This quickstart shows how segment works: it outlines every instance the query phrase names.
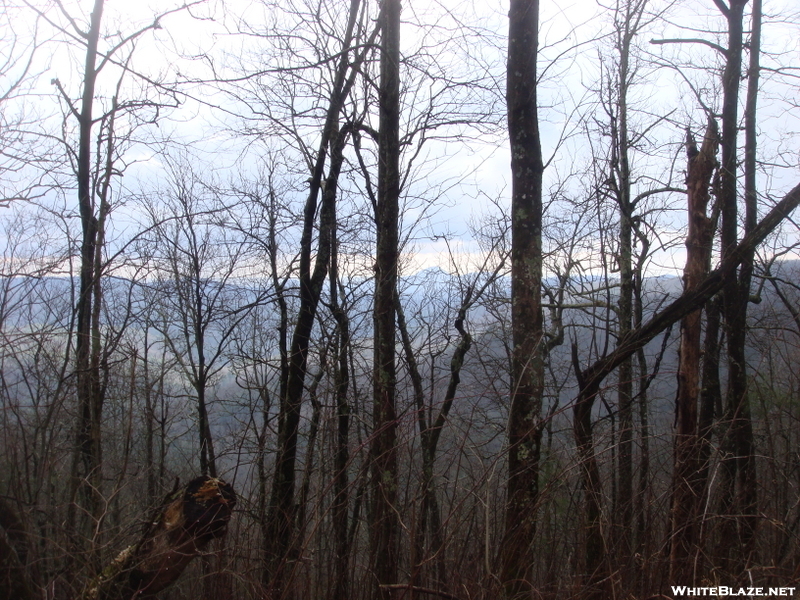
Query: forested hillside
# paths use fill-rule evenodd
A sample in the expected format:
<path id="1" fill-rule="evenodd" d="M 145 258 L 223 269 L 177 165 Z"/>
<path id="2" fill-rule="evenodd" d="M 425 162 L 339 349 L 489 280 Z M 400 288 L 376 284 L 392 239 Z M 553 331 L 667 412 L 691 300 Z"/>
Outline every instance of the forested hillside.
<path id="1" fill-rule="evenodd" d="M 616 599 L 673 597 L 673 586 L 800 587 L 800 202 L 799 11 L 792 0 L 618 0 L 614 2 L 514 0 L 493 7 L 477 1 L 200 0 L 129 7 L 106 0 L 0 0 L 0 600 L 265 599 Z"/>

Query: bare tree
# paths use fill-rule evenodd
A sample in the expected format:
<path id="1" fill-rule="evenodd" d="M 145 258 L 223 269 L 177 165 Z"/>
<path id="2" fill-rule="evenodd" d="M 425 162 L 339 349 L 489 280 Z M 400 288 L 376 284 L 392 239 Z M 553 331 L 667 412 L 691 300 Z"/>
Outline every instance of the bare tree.
<path id="1" fill-rule="evenodd" d="M 630 334 L 620 342 L 615 350 L 596 361 L 586 369 L 581 370 L 577 354 L 577 347 L 573 344 L 573 362 L 579 386 L 579 391 L 573 407 L 574 432 L 582 465 L 582 482 L 585 496 L 587 527 L 585 546 L 588 585 L 586 589 L 587 597 L 602 599 L 605 593 L 604 587 L 610 585 L 609 575 L 601 524 L 602 496 L 600 473 L 592 436 L 591 411 L 603 380 L 624 360 L 665 329 L 706 303 L 722 288 L 741 263 L 785 219 L 800 205 L 800 186 L 795 186 L 723 260 L 718 268 L 708 274 L 694 290 L 686 291 L 666 307 L 656 313 L 642 326 L 632 330 Z"/>
<path id="2" fill-rule="evenodd" d="M 722 504 L 720 512 L 724 515 L 737 515 L 735 532 L 732 519 L 727 519 L 723 531 L 720 551 L 736 561 L 728 567 L 733 571 L 739 571 L 753 559 L 757 508 L 757 487 L 755 465 L 755 452 L 746 367 L 746 327 L 741 327 L 746 320 L 753 266 L 754 249 L 743 261 L 737 277 L 730 277 L 723 290 L 723 321 L 727 342 L 727 387 L 724 419 L 728 428 L 723 440 L 722 484 Z M 721 240 L 723 257 L 730 256 L 738 239 L 738 128 L 739 88 L 742 70 L 743 32 L 743 16 L 746 0 L 731 0 L 727 6 L 722 2 L 715 2 L 728 21 L 728 45 L 722 83 L 723 93 L 719 200 L 721 207 Z M 750 87 L 747 100 L 745 197 L 746 209 L 744 233 L 748 234 L 756 227 L 757 201 L 755 186 L 756 102 L 758 87 L 758 55 L 760 51 L 760 2 L 755 2 L 753 14 L 753 35 L 751 51 Z"/>
<path id="3" fill-rule="evenodd" d="M 504 537 L 501 548 L 501 577 L 507 598 L 518 598 L 530 594 L 531 546 L 535 529 L 539 490 L 539 466 L 542 425 L 541 417 L 544 376 L 542 353 L 543 329 L 541 301 L 542 259 L 542 180 L 544 168 L 541 148 L 536 88 L 537 76 L 539 0 L 512 0 L 509 15 L 507 82 L 506 94 L 511 152 L 512 192 L 511 215 L 511 285 L 513 353 L 512 357 L 511 404 L 508 425 L 508 482 Z"/>
<path id="4" fill-rule="evenodd" d="M 395 326 L 399 247 L 400 146 L 399 141 L 400 111 L 400 0 L 386 0 L 381 8 L 381 51 L 380 55 L 378 185 L 375 220 L 377 228 L 375 277 L 374 326 L 373 432 L 370 452 L 372 479 L 371 483 L 372 503 L 370 545 L 371 563 L 379 597 L 387 600 L 393 596 L 391 590 L 383 586 L 396 584 L 398 575 L 400 525 L 397 512 L 398 490 L 399 486 L 396 442 L 397 416 L 395 393 L 396 379 L 395 350 Z"/>
<path id="5" fill-rule="evenodd" d="M 612 14 L 611 52 L 602 58 L 599 97 L 603 116 L 590 119 L 602 134 L 601 140 L 608 140 L 608 151 L 592 140 L 593 159 L 597 159 L 599 153 L 607 152 L 607 162 L 602 162 L 592 194 L 610 202 L 618 216 L 617 235 L 612 234 L 608 244 L 616 251 L 612 271 L 619 271 L 615 308 L 609 315 L 617 329 L 611 335 L 619 342 L 637 325 L 641 324 L 642 300 L 641 282 L 644 277 L 655 235 L 666 211 L 665 199 L 682 190 L 672 182 L 674 168 L 672 156 L 664 157 L 660 142 L 654 143 L 650 134 L 670 120 L 669 111 L 660 112 L 651 105 L 638 102 L 637 92 L 649 75 L 658 76 L 643 59 L 637 46 L 644 32 L 661 18 L 664 8 L 639 0 L 616 2 Z M 611 427 L 618 429 L 618 439 L 610 439 L 614 474 L 611 479 L 612 527 L 606 542 L 613 545 L 622 585 L 627 588 L 632 581 L 634 530 L 634 465 L 635 449 L 634 402 L 638 400 L 641 414 L 646 414 L 645 396 L 649 373 L 644 353 L 640 353 L 636 359 L 639 363 L 639 375 L 634 372 L 634 355 L 623 361 L 616 373 L 617 409 L 610 413 Z M 640 437 L 642 446 L 649 443 L 646 437 Z M 647 169 L 638 166 L 646 161 Z M 608 289 L 607 300 L 613 298 Z"/>
<path id="6" fill-rule="evenodd" d="M 159 17 L 128 34 L 104 34 L 104 0 L 95 0 L 87 22 L 73 15 L 61 4 L 51 12 L 31 2 L 24 2 L 30 12 L 53 29 L 58 38 L 77 46 L 84 55 L 78 98 L 74 100 L 69 91 L 70 81 L 52 80 L 64 110 L 64 130 L 60 140 L 64 148 L 64 164 L 69 165 L 77 195 L 77 203 L 81 226 L 79 257 L 79 279 L 75 310 L 76 320 L 74 335 L 74 371 L 77 401 L 76 443 L 72 466 L 71 489 L 76 504 L 72 505 L 67 520 L 74 533 L 72 557 L 84 545 L 79 538 L 92 539 L 89 556 L 94 567 L 98 568 L 97 541 L 105 511 L 103 468 L 102 420 L 108 373 L 108 359 L 111 348 L 105 347 L 102 333 L 103 279 L 109 266 L 105 256 L 106 234 L 113 205 L 112 194 L 116 187 L 113 180 L 122 172 L 119 162 L 121 146 L 131 133 L 119 133 L 118 119 L 146 107 L 155 108 L 159 103 L 140 99 L 130 102 L 122 99 L 122 81 L 131 74 L 130 59 L 135 43 L 147 32 L 159 28 Z M 100 81 L 104 71 L 116 70 L 117 80 L 109 102 L 97 113 L 97 98 L 102 95 Z M 76 124 L 76 140 L 71 139 L 70 121 Z M 83 524 L 76 530 L 79 517 Z"/>
<path id="7" fill-rule="evenodd" d="M 678 392 L 676 400 L 676 422 L 670 548 L 670 581 L 685 581 L 693 586 L 698 574 L 693 569 L 695 550 L 699 543 L 699 525 L 697 521 L 704 497 L 704 483 L 700 478 L 702 472 L 701 451 L 702 438 L 698 429 L 698 402 L 700 393 L 701 343 L 701 310 L 697 309 L 681 320 L 681 339 L 678 374 Z M 686 244 L 687 258 L 684 273 L 684 291 L 694 290 L 707 275 L 713 236 L 713 224 L 707 215 L 711 179 L 715 171 L 718 136 L 715 120 L 710 119 L 701 148 L 698 149 L 691 133 L 687 131 L 687 155 L 689 164 L 687 172 L 687 193 L 689 228 Z"/>
<path id="8" fill-rule="evenodd" d="M 727 569 L 740 572 L 752 557 L 755 531 L 757 494 L 755 463 L 755 451 L 746 366 L 746 323 L 753 267 L 753 254 L 744 256 L 740 268 L 726 280 L 722 293 L 722 320 L 727 352 L 727 383 L 723 423 L 719 514 L 727 515 L 719 530 L 718 550 Z M 722 57 L 724 65 L 721 80 L 721 157 L 716 194 L 720 209 L 721 253 L 724 261 L 736 251 L 739 238 L 738 161 L 739 106 L 744 44 L 743 20 L 747 0 L 714 1 L 727 24 L 727 43 L 726 48 L 702 38 L 655 40 L 652 43 L 678 43 L 703 44 L 713 49 Z M 759 68 L 761 17 L 760 3 L 754 3 L 748 90 L 746 99 L 745 132 L 745 236 L 755 230 L 758 211 L 755 183 L 756 119 Z M 716 392 L 719 375 L 711 359 L 716 354 L 714 341 L 709 339 L 709 350 L 703 370 L 708 377 L 710 396 Z M 709 406 L 708 402 L 702 416 L 703 437 L 708 437 Z"/>
<path id="9" fill-rule="evenodd" d="M 156 306 L 164 316 L 151 324 L 157 329 L 192 390 L 197 405 L 199 458 L 201 474 L 216 477 L 218 468 L 209 410 L 214 384 L 229 363 L 232 343 L 240 331 L 240 325 L 254 308 L 262 303 L 268 291 L 254 291 L 242 275 L 250 256 L 248 243 L 235 228 L 226 226 L 228 211 L 219 192 L 201 179 L 189 166 L 179 164 L 173 168 L 170 188 L 158 193 L 159 203 L 150 202 L 148 231 L 143 234 L 153 249 L 149 259 L 157 277 L 150 285 L 156 293 Z"/>
<path id="10" fill-rule="evenodd" d="M 300 307 L 289 350 L 289 362 L 285 397 L 282 401 L 281 411 L 286 416 L 280 421 L 279 438 L 279 457 L 277 461 L 268 521 L 278 543 L 273 553 L 271 571 L 274 579 L 270 585 L 281 591 L 283 584 L 286 552 L 290 546 L 294 520 L 294 466 L 297 448 L 297 436 L 307 365 L 308 346 L 324 282 L 328 271 L 335 215 L 335 206 L 339 174 L 343 159 L 343 148 L 349 134 L 347 129 L 339 129 L 339 113 L 348 89 L 352 84 L 352 77 L 347 84 L 344 79 L 349 67 L 345 52 L 339 72 L 341 76 L 330 105 L 326 125 L 312 178 L 311 189 L 305 206 L 300 257 Z M 312 249 L 312 235 L 316 211 L 317 197 L 322 189 L 322 203 L 319 213 L 319 235 L 313 272 L 311 269 Z M 331 160 L 328 174 L 323 187 L 322 182 L 323 166 L 329 151 Z"/>

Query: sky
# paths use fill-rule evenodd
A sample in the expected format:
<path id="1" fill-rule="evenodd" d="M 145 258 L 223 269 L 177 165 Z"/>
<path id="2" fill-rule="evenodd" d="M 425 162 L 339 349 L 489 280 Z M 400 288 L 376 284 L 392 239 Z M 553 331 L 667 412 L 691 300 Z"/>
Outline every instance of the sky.
<path id="1" fill-rule="evenodd" d="M 502 108 L 506 7 L 502 4 L 453 0 L 434 2 L 404 2 L 402 38 L 405 55 L 422 53 L 424 66 L 442 77 L 479 80 L 486 89 L 475 108 L 488 110 L 492 116 L 480 131 L 466 129 L 463 138 L 429 141 L 408 189 L 410 205 L 403 222 L 419 224 L 408 244 L 407 270 L 435 267 L 451 270 L 450 256 L 466 263 L 480 263 L 482 255 L 474 228 L 487 218 L 496 218 L 508 204 L 511 171 Z M 570 3 L 542 2 L 541 127 L 545 157 L 553 157 L 546 173 L 545 194 L 568 197 L 575 203 L 591 193 L 589 150 L 604 143 L 592 121 L 599 113 L 592 94 L 598 84 L 600 58 L 613 56 L 613 47 L 602 35 L 610 23 L 607 8 L 592 0 L 577 0 Z M 130 65 L 162 80 L 207 78 L 212 63 L 217 74 L 235 75 L 238 59 L 270 61 L 259 54 L 259 40 L 238 31 L 281 16 L 275 7 L 266 11 L 259 1 L 210 1 L 162 18 L 159 28 L 140 37 Z M 168 111 L 152 135 L 169 135 L 176 147 L 184 143 L 221 178 L 258 167 L 264 152 L 258 144 L 248 145 L 232 131 L 241 126 L 233 114 L 242 108 L 212 86 L 184 84 L 180 107 Z M 642 63 L 643 79 L 635 81 L 631 93 L 641 127 L 651 127 L 656 115 L 671 115 L 652 129 L 654 159 L 642 153 L 637 159 L 643 173 L 661 177 L 666 170 L 680 171 L 681 142 L 688 122 L 699 135 L 704 116 L 677 71 Z M 39 76 L 23 100 L 27 110 L 59 120 L 52 79 L 57 78 L 74 98 L 79 90 L 82 58 L 72 42 L 55 42 L 58 35 L 46 20 L 66 24 L 52 2 L 35 3 L 45 14 L 34 21 L 30 8 L 3 0 L 3 13 L 21 39 L 29 38 L 38 25 L 37 39 L 47 41 L 38 51 L 31 70 Z M 796 71 L 788 71 L 789 79 L 772 73 L 764 79 L 761 109 L 763 156 L 778 167 L 765 168 L 760 181 L 765 194 L 779 194 L 791 186 L 799 165 L 797 101 Z M 710 67 L 719 66 L 719 58 L 706 46 L 653 46 L 646 43 L 648 38 L 702 36 L 722 44 L 722 22 L 710 1 L 682 3 L 642 36 L 642 59 L 679 64 L 689 60 Z M 769 54 L 763 62 L 770 67 L 799 64 L 798 8 L 783 0 L 766 3 L 765 41 Z M 666 249 L 654 256 L 649 268 L 652 274 L 676 273 L 683 267 L 683 210 L 680 197 L 674 197 L 656 223 Z M 105 11 L 106 32 L 118 38 L 152 22 L 152 15 L 170 5 L 161 2 L 136 3 L 107 0 Z M 130 163 L 124 181 L 129 190 L 150 187 L 164 175 L 165 166 L 149 144 L 133 144 L 124 158 Z M 683 70 L 711 105 L 717 99 L 714 79 L 699 71 Z M 79 24 L 85 23 L 93 2 L 64 3 Z M 109 65 L 99 94 L 109 97 L 121 71 Z M 130 77 L 121 90 L 133 96 L 138 92 Z M 553 218 L 560 219 L 565 205 L 554 202 Z M 118 213 L 120 227 L 136 214 Z M 9 36 L 4 33 L 3 48 L 9 49 Z M 711 26 L 711 33 L 694 31 Z M 408 114 L 418 107 L 410 103 Z"/>

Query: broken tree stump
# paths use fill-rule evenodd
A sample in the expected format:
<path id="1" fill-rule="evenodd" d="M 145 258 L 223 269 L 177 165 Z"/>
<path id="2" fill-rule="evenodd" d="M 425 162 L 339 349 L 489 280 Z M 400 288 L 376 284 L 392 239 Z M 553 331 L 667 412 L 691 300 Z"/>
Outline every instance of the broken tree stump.
<path id="1" fill-rule="evenodd" d="M 139 542 L 126 548 L 88 584 L 81 595 L 79 600 L 131 600 L 153 596 L 175 582 L 186 567 L 212 540 L 224 535 L 236 501 L 235 493 L 230 485 L 216 478 L 202 476 L 192 480 L 183 488 L 169 494 L 155 513 Z"/>

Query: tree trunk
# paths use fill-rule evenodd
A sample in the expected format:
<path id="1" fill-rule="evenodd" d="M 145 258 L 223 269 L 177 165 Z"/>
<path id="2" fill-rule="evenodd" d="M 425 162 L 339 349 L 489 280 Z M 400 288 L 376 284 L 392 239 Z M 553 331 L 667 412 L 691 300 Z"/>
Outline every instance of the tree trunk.
<path id="1" fill-rule="evenodd" d="M 395 292 L 397 284 L 398 253 L 398 227 L 400 180 L 399 174 L 400 58 L 400 17 L 401 5 L 399 0 L 384 0 L 381 7 L 381 43 L 379 109 L 380 114 L 378 194 L 376 210 L 377 246 L 374 309 L 374 340 L 373 437 L 370 451 L 372 484 L 372 504 L 370 536 L 370 553 L 374 579 L 378 589 L 377 597 L 388 599 L 394 593 L 385 586 L 397 583 L 399 552 L 399 522 L 397 510 L 398 474 L 396 439 L 397 421 L 395 401 L 396 370 L 395 361 Z"/>
<path id="2" fill-rule="evenodd" d="M 618 303 L 618 339 L 623 339 L 631 330 L 633 322 L 633 206 L 631 199 L 631 175 L 629 155 L 628 108 L 628 88 L 632 75 L 629 63 L 632 41 L 636 33 L 637 22 L 642 6 L 635 6 L 627 3 L 620 8 L 625 11 L 616 31 L 619 62 L 617 77 L 617 102 L 618 124 L 612 120 L 612 128 L 615 159 L 613 166 L 616 183 L 616 196 L 619 214 L 619 267 L 620 287 Z M 617 509 L 615 516 L 619 544 L 618 552 L 623 575 L 626 574 L 631 551 L 631 530 L 633 497 L 632 440 L 633 426 L 632 409 L 633 387 L 633 357 L 628 357 L 618 368 L 619 454 Z"/>
<path id="3" fill-rule="evenodd" d="M 694 550 L 698 542 L 698 524 L 699 510 L 704 496 L 703 483 L 700 479 L 701 469 L 701 440 L 698 430 L 698 402 L 700 386 L 702 312 L 699 308 L 682 319 L 678 377 L 678 392 L 676 400 L 676 429 L 674 443 L 674 464 L 671 519 L 670 582 L 686 581 L 688 585 L 695 585 L 698 574 L 693 569 Z M 699 152 L 691 135 L 687 130 L 687 149 L 688 161 L 687 190 L 689 231 L 686 242 L 687 254 L 684 276 L 684 291 L 695 290 L 707 274 L 713 233 L 712 224 L 705 214 L 710 196 L 709 188 L 716 165 L 716 155 L 718 135 L 715 121 L 710 119 L 702 146 Z"/>
<path id="4" fill-rule="evenodd" d="M 295 468 L 300 417 L 308 359 L 308 350 L 315 317 L 328 267 L 331 249 L 331 240 L 339 172 L 342 164 L 341 156 L 347 135 L 343 130 L 334 136 L 333 145 L 331 170 L 325 186 L 320 214 L 319 233 L 314 270 L 310 274 L 311 246 L 311 228 L 313 224 L 316 202 L 309 202 L 306 207 L 306 221 L 309 225 L 308 231 L 301 241 L 300 308 L 291 343 L 286 394 L 281 403 L 281 414 L 279 419 L 278 446 L 270 505 L 267 520 L 268 539 L 270 543 L 267 569 L 269 576 L 270 586 L 278 598 L 283 592 L 285 574 L 285 561 L 292 547 L 292 539 L 295 522 Z"/>
<path id="5" fill-rule="evenodd" d="M 649 563 L 651 538 L 650 531 L 652 524 L 652 493 L 650 478 L 650 428 L 648 414 L 648 389 L 658 370 L 666 348 L 667 336 L 665 336 L 660 355 L 656 360 L 651 374 L 643 346 L 636 351 L 636 359 L 638 370 L 638 385 L 637 400 L 639 423 L 639 442 L 640 454 L 637 491 L 636 496 L 636 551 L 643 560 L 637 561 L 637 582 L 639 593 L 643 596 L 649 589 L 650 567 Z M 641 245 L 634 276 L 634 327 L 638 329 L 642 326 L 644 319 L 643 290 L 644 266 L 650 251 L 650 240 L 637 228 L 636 233 Z"/>
<path id="6" fill-rule="evenodd" d="M 421 377 L 414 353 L 403 310 L 397 297 L 398 326 L 414 392 L 421 441 L 422 479 L 420 484 L 421 502 L 412 542 L 410 590 L 412 599 L 418 598 L 422 569 L 425 561 L 424 550 L 426 533 L 430 530 L 432 545 L 431 553 L 436 556 L 437 576 L 437 589 L 446 583 L 444 559 L 444 542 L 440 512 L 435 490 L 434 470 L 440 436 L 452 407 L 460 381 L 460 377 L 465 358 L 471 347 L 472 339 L 464 324 L 468 310 L 488 286 L 488 282 L 477 293 L 471 285 L 467 289 L 454 321 L 454 326 L 459 334 L 459 339 L 450 361 L 450 376 L 442 404 L 434 422 L 432 411 L 429 415 L 424 402 Z M 496 270 L 489 282 L 494 280 L 497 274 Z"/>
<path id="7" fill-rule="evenodd" d="M 278 424 L 278 447 L 266 528 L 264 580 L 277 598 L 283 594 L 285 560 L 292 545 L 295 498 L 295 470 L 298 432 L 307 365 L 309 343 L 319 301 L 329 265 L 339 172 L 342 164 L 341 159 L 333 160 L 334 154 L 342 154 L 347 134 L 346 130 L 340 131 L 339 122 L 341 111 L 368 49 L 363 49 L 351 65 L 349 52 L 361 0 L 351 0 L 348 24 L 329 102 L 322 136 L 311 175 L 310 188 L 304 209 L 303 228 L 300 244 L 300 304 L 281 384 L 282 392 Z M 318 198 L 322 190 L 322 205 L 319 212 L 319 231 L 313 273 L 311 269 L 313 251 L 312 246 Z M 324 166 L 329 152 L 332 158 L 328 178 L 323 187 Z"/>
<path id="8" fill-rule="evenodd" d="M 349 369 L 348 354 L 350 350 L 350 336 L 349 321 L 346 309 L 339 302 L 338 247 L 338 240 L 336 232 L 336 220 L 334 217 L 330 271 L 330 287 L 331 309 L 337 324 L 336 337 L 334 347 L 334 390 L 336 401 L 336 415 L 337 419 L 334 465 L 334 495 L 332 514 L 334 537 L 334 584 L 330 600 L 348 600 L 349 596 L 350 578 L 348 568 L 350 552 L 348 541 L 348 509 L 349 505 L 348 482 L 350 407 L 348 400 L 349 386 Z"/>
<path id="9" fill-rule="evenodd" d="M 722 414 L 722 397 L 719 368 L 721 347 L 720 338 L 721 310 L 721 297 L 717 295 L 707 303 L 705 308 L 706 326 L 702 360 L 702 385 L 699 401 L 698 435 L 700 436 L 699 485 L 706 496 L 709 492 L 709 475 L 713 448 L 712 439 L 714 420 Z M 706 559 L 705 545 L 708 532 L 705 517 L 701 514 L 699 518 L 699 541 L 693 550 L 696 571 L 701 574 L 705 568 L 702 562 Z"/>
<path id="10" fill-rule="evenodd" d="M 102 517 L 102 454 L 100 420 L 102 413 L 102 398 L 98 395 L 100 376 L 99 369 L 92 358 L 93 336 L 93 303 L 96 278 L 100 276 L 95 271 L 98 220 L 95 213 L 92 179 L 92 156 L 91 151 L 97 51 L 104 4 L 103 0 L 95 0 L 86 41 L 87 45 L 83 77 L 83 91 L 79 115 L 79 141 L 77 170 L 78 200 L 82 231 L 79 292 L 77 305 L 76 354 L 76 372 L 78 407 L 77 446 L 73 467 L 73 497 L 79 508 L 70 507 L 69 525 L 78 536 L 74 541 L 78 548 L 84 545 L 79 536 L 94 531 L 96 522 Z M 88 515 L 95 523 L 78 524 L 76 513 Z M 94 562 L 97 557 L 89 558 Z"/>
<path id="11" fill-rule="evenodd" d="M 538 45 L 539 0 L 512 0 L 510 5 L 506 96 L 508 124 L 511 152 L 512 190 L 511 222 L 512 234 L 511 266 L 512 338 L 513 342 L 511 403 L 508 430 L 508 482 L 505 515 L 505 532 L 500 553 L 500 577 L 507 598 L 523 597 L 531 592 L 531 548 L 535 531 L 538 496 L 539 463 L 541 444 L 541 416 L 544 374 L 542 353 L 543 329 L 541 302 L 542 256 L 542 178 L 544 169 L 540 143 L 536 89 Z"/>
<path id="12" fill-rule="evenodd" d="M 587 381 L 586 372 L 580 370 L 577 345 L 573 343 L 572 350 L 572 359 L 580 390 L 573 408 L 573 428 L 578 452 L 584 497 L 584 517 L 586 522 L 584 568 L 583 582 L 586 597 L 599 600 L 609 596 L 609 573 L 606 561 L 606 542 L 601 527 L 602 503 L 602 483 L 593 441 L 592 422 L 592 411 L 599 388 L 600 382 L 594 383 Z"/>
<path id="13" fill-rule="evenodd" d="M 729 570 L 742 573 L 753 549 L 752 545 L 755 525 L 756 495 L 754 444 L 748 392 L 745 351 L 747 306 L 749 299 L 753 252 L 743 257 L 738 279 L 734 274 L 727 280 L 723 289 L 723 303 L 724 329 L 727 341 L 728 384 L 726 393 L 725 434 L 722 445 L 723 454 L 721 483 L 722 491 L 721 514 L 728 516 L 723 522 L 720 550 Z M 722 161 L 720 175 L 720 197 L 722 221 L 722 257 L 728 257 L 736 245 L 738 235 L 737 161 L 738 108 L 743 42 L 743 14 L 746 0 L 732 0 L 725 14 L 728 21 L 728 37 L 727 60 L 723 78 L 722 145 Z M 753 205 L 746 214 L 746 234 L 755 226 L 755 190 L 751 189 L 747 201 Z M 752 104 L 748 100 L 748 107 L 754 119 L 756 86 L 753 91 Z M 756 58 L 754 72 L 758 72 L 758 62 Z M 757 45 L 753 52 L 758 55 Z"/>

